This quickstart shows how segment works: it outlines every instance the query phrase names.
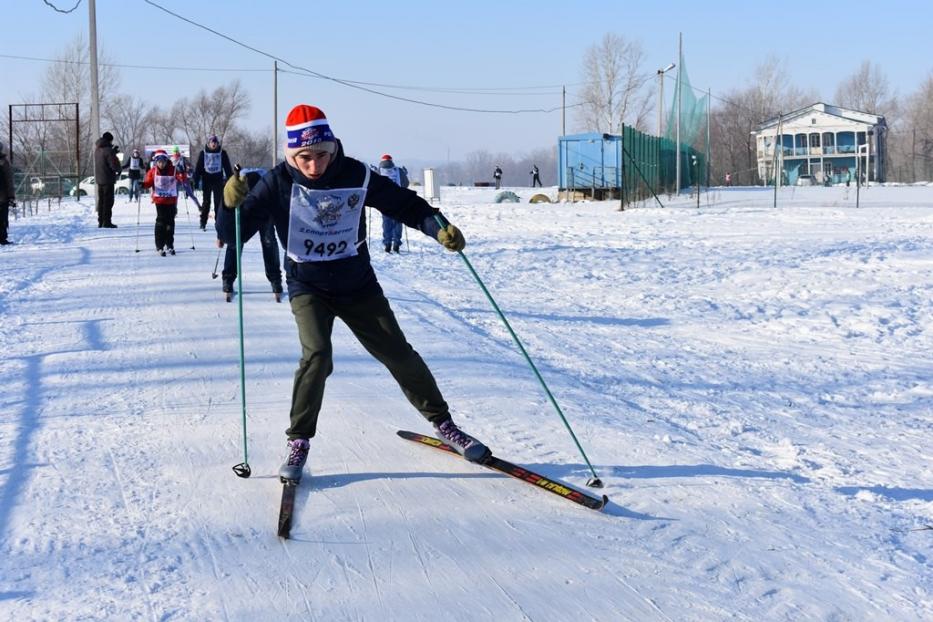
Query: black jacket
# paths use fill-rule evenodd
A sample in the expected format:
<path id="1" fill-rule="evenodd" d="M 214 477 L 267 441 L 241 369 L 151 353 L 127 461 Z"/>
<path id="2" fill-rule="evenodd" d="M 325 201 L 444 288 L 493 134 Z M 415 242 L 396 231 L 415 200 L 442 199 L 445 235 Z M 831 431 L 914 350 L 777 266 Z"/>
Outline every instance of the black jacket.
<path id="1" fill-rule="evenodd" d="M 232 177 L 232 168 L 226 151 L 220 147 L 213 150 L 206 146 L 200 152 L 194 172 L 192 181 L 196 187 L 201 181 L 212 182 L 222 182 L 227 178 Z M 204 166 L 204 152 L 211 153 L 221 152 L 221 171 L 216 173 L 206 173 Z"/>
<path id="2" fill-rule="evenodd" d="M 280 163 L 266 174 L 251 190 L 241 206 L 241 238 L 245 239 L 254 233 L 265 218 L 272 217 L 282 247 L 287 247 L 291 192 L 293 184 L 297 183 L 311 189 L 335 189 L 361 187 L 368 169 L 364 163 L 344 155 L 342 146 L 338 140 L 338 150 L 321 179 L 312 181 L 286 162 Z M 365 210 L 360 210 L 357 256 L 332 261 L 299 263 L 286 256 L 284 264 L 289 298 L 309 293 L 342 303 L 363 300 L 382 291 L 371 265 L 366 240 Z M 433 216 L 439 212 L 411 190 L 401 188 L 389 179 L 377 174 L 371 174 L 364 203 L 395 219 L 436 239 L 440 227 Z M 219 227 L 224 243 L 235 244 L 235 220 L 228 212 Z"/>
<path id="3" fill-rule="evenodd" d="M 115 184 L 118 176 L 122 168 L 118 158 L 113 149 L 112 141 L 106 141 L 102 138 L 97 140 L 94 156 L 94 168 L 95 182 L 98 184 Z"/>

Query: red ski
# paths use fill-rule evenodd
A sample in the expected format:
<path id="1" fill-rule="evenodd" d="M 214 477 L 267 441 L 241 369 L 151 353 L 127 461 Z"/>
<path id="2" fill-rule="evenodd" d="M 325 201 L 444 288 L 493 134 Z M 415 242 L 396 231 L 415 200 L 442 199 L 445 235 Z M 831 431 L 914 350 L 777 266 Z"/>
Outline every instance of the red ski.
<path id="1" fill-rule="evenodd" d="M 481 465 L 530 484 L 585 507 L 596 510 L 602 510 L 608 502 L 608 498 L 605 494 L 599 497 L 578 490 L 558 480 L 541 475 L 525 468 L 494 456 L 492 456 Z M 437 438 L 407 431 L 396 432 L 401 438 L 441 450 L 454 455 L 460 457 L 455 449 Z"/>

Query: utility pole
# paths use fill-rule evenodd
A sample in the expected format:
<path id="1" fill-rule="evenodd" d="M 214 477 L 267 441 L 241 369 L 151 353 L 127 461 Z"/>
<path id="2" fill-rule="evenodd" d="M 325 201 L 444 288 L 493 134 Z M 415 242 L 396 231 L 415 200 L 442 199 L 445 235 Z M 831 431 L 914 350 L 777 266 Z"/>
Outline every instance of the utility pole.
<path id="1" fill-rule="evenodd" d="M 562 88 L 562 131 L 561 135 L 564 136 L 566 135 L 566 88 L 564 85 Z"/>
<path id="2" fill-rule="evenodd" d="M 97 44 L 96 25 L 96 4 L 95 0 L 88 0 L 89 26 L 89 57 L 91 84 L 91 114 L 90 127 L 92 146 L 90 153 L 94 154 L 95 142 L 101 135 L 100 120 L 99 85 Z"/>
<path id="3" fill-rule="evenodd" d="M 781 180 L 783 169 L 783 144 L 782 133 L 783 113 L 779 113 L 777 132 L 775 136 L 773 164 L 774 186 L 773 207 L 777 207 L 778 188 Z"/>
<path id="4" fill-rule="evenodd" d="M 710 186 L 710 175 L 711 143 L 711 88 L 708 87 L 707 98 L 707 120 L 706 143 L 705 166 L 707 194 Z"/>
<path id="5" fill-rule="evenodd" d="M 278 153 L 278 133 L 277 129 L 278 125 L 277 98 L 277 78 L 278 72 L 277 65 L 277 61 L 274 61 L 273 78 L 273 115 L 274 117 L 272 127 L 273 136 L 272 147 L 272 156 L 271 167 L 274 168 L 276 164 L 276 160 Z"/>

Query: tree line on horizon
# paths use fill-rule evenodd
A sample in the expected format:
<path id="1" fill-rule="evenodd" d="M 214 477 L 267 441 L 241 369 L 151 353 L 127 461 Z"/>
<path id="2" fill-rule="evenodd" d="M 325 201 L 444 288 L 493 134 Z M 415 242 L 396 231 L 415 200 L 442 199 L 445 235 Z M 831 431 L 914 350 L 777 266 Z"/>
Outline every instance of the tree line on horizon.
<path id="1" fill-rule="evenodd" d="M 120 74 L 103 53 L 98 75 L 101 88 L 101 129 L 108 129 L 125 152 L 143 144 L 183 143 L 195 150 L 215 133 L 240 162 L 254 166 L 268 166 L 273 146 L 269 128 L 252 129 L 243 122 L 252 102 L 238 80 L 161 105 L 120 92 Z M 712 98 L 710 113 L 710 146 L 711 178 L 714 184 L 728 172 L 736 185 L 758 184 L 756 146 L 751 133 L 763 121 L 822 100 L 816 93 L 798 88 L 783 62 L 767 57 L 744 84 Z M 657 70 L 646 70 L 646 57 L 640 43 L 609 32 L 585 51 L 581 66 L 582 84 L 574 110 L 576 132 L 618 133 L 622 122 L 646 133 L 656 133 Z M 850 74 L 840 77 L 830 104 L 885 116 L 888 126 L 888 180 L 904 182 L 933 179 L 933 70 L 919 82 L 915 91 L 905 95 L 894 93 L 881 67 L 866 59 Z M 532 166 L 537 164 L 545 187 L 557 184 L 557 136 L 552 147 L 493 153 L 483 147 L 469 152 L 463 160 L 434 165 L 441 184 L 466 185 L 491 182 L 495 166 L 503 168 L 503 186 L 529 186 Z M 75 140 L 80 141 L 80 177 L 93 173 L 89 114 L 80 113 L 78 139 L 73 126 L 66 123 L 15 123 L 12 148 L 17 157 L 16 165 L 74 169 Z M 49 102 L 79 102 L 82 112 L 90 109 L 90 66 L 84 62 L 87 45 L 81 35 L 69 43 L 42 75 L 40 91 L 33 100 Z M 705 131 L 692 146 L 705 151 Z M 6 136 L 10 125 L 4 114 L 3 131 Z M 418 171 L 412 171 L 414 180 L 421 177 Z M 54 169 L 42 173 L 56 175 Z"/>

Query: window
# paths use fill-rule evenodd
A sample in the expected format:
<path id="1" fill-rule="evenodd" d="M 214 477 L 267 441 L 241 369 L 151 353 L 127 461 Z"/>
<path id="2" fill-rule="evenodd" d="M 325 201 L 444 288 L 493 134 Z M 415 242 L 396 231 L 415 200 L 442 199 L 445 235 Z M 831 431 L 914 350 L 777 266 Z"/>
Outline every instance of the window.
<path id="1" fill-rule="evenodd" d="M 811 133 L 809 136 L 809 146 L 812 148 L 816 148 L 820 147 L 820 133 Z"/>

